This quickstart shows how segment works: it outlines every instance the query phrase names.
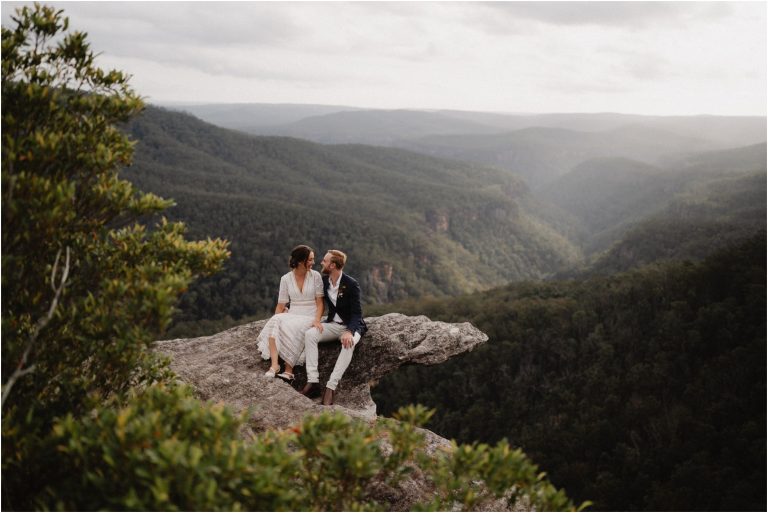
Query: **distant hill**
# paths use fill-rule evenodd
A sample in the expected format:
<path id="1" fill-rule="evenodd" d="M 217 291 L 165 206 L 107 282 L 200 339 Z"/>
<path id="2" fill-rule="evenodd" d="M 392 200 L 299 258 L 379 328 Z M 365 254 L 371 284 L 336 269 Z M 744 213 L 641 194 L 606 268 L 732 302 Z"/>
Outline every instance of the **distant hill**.
<path id="1" fill-rule="evenodd" d="M 661 260 L 701 259 L 724 247 L 735 244 L 759 233 L 765 240 L 767 211 L 766 206 L 766 173 L 762 172 L 742 173 L 692 184 L 676 196 L 661 210 L 629 229 L 624 236 L 590 266 L 592 272 L 601 274 L 623 271 Z"/>
<path id="2" fill-rule="evenodd" d="M 599 158 L 627 158 L 655 165 L 683 159 L 692 154 L 766 142 L 766 118 L 757 116 L 648 116 L 608 113 L 519 114 L 446 110 L 403 110 L 363 109 L 340 106 L 260 104 L 219 105 L 185 106 L 185 110 L 213 124 L 254 134 L 296 137 L 326 144 L 367 144 L 398 147 L 442 158 L 450 158 L 494 166 L 516 173 L 535 189 L 546 185 L 584 161 Z"/>
<path id="3" fill-rule="evenodd" d="M 255 128 L 248 131 L 255 134 L 270 135 L 282 135 L 306 139 L 321 143 L 353 143 L 386 146 L 393 146 L 398 140 L 422 137 L 431 134 L 490 134 L 500 132 L 498 128 L 471 121 L 466 121 L 437 113 L 411 110 L 363 110 L 357 111 L 338 112 L 310 117 L 282 126 Z"/>
<path id="4" fill-rule="evenodd" d="M 605 201 L 607 196 L 625 192 L 625 190 L 645 181 L 649 178 L 663 173 L 663 169 L 641 162 L 619 157 L 593 159 L 583 162 L 574 167 L 572 171 L 560 178 L 542 191 L 542 195 L 553 201 L 559 205 L 575 213 L 584 211 L 587 216 L 590 208 L 596 201 Z"/>
<path id="5" fill-rule="evenodd" d="M 637 125 L 647 129 L 670 132 L 678 136 L 708 140 L 717 148 L 739 147 L 766 142 L 766 116 L 649 116 L 614 113 L 549 113 L 539 114 L 482 112 L 451 110 L 391 110 L 332 105 L 247 103 L 243 104 L 207 104 L 201 105 L 183 104 L 163 105 L 174 110 L 183 110 L 217 126 L 247 131 L 254 129 L 261 135 L 297 135 L 293 130 L 302 131 L 325 138 L 315 142 L 346 142 L 361 143 L 370 141 L 371 137 L 386 139 L 392 125 L 382 125 L 383 133 L 376 136 L 375 131 L 377 118 L 417 112 L 451 124 L 468 121 L 468 127 L 482 128 L 484 134 L 489 129 L 498 132 L 510 132 L 532 127 L 559 128 L 582 132 L 603 132 L 630 125 Z M 324 120 L 310 120 L 307 127 L 302 127 L 300 121 L 306 118 L 319 117 L 340 112 L 358 112 L 360 116 L 341 119 L 330 117 L 325 120 L 340 130 L 340 139 L 334 139 L 335 135 L 316 133 L 317 124 Z M 351 127 L 342 128 L 343 121 L 366 126 L 365 117 L 370 117 L 371 125 L 362 135 L 366 140 L 350 139 Z M 447 133 L 439 131 L 417 134 L 421 136 Z M 469 134 L 476 133 L 472 128 L 463 132 Z M 293 127 L 283 126 L 294 123 Z"/>
<path id="6" fill-rule="evenodd" d="M 768 129 L 765 116 L 723 116 L 701 115 L 699 116 L 662 116 L 650 117 L 639 120 L 637 124 L 646 127 L 663 130 L 683 136 L 705 139 L 714 142 L 716 147 L 723 148 L 747 146 L 766 142 Z"/>
<path id="7" fill-rule="evenodd" d="M 623 223 L 649 215 L 669 201 L 669 195 L 652 186 L 656 179 L 664 182 L 663 169 L 641 162 L 624 158 L 601 158 L 588 160 L 574 167 L 572 171 L 553 182 L 540 191 L 541 197 L 576 217 L 585 227 L 585 237 L 582 242 L 588 245 L 591 238 L 596 234 L 607 229 L 613 228 Z"/>
<path id="8" fill-rule="evenodd" d="M 598 159 L 582 163 L 542 191 L 542 198 L 572 215 L 582 229 L 577 239 L 588 256 L 609 250 L 590 266 L 593 272 L 619 271 L 661 259 L 702 258 L 720 247 L 765 229 L 766 209 L 766 144 L 737 149 L 691 155 L 676 164 L 683 167 L 675 169 L 664 169 L 625 159 Z"/>
<path id="9" fill-rule="evenodd" d="M 177 103 L 162 106 L 171 110 L 189 113 L 205 121 L 221 127 L 247 131 L 263 127 L 276 126 L 293 123 L 305 118 L 338 112 L 359 110 L 355 107 L 343 106 L 303 104 L 277 104 L 255 103 L 223 104 L 188 104 Z"/>
<path id="10" fill-rule="evenodd" d="M 583 132 L 597 132 L 615 129 L 630 124 L 636 123 L 646 117 L 644 116 L 613 113 L 557 113 L 537 114 L 478 112 L 450 110 L 440 110 L 443 114 L 460 119 L 468 120 L 496 127 L 505 132 L 510 132 L 532 127 L 558 128 Z"/>
<path id="11" fill-rule="evenodd" d="M 690 169 L 696 172 L 726 172 L 747 171 L 766 168 L 766 142 L 748 146 L 708 152 L 680 155 L 662 162 L 664 167 L 672 169 Z"/>
<path id="12" fill-rule="evenodd" d="M 496 127 L 504 131 L 513 131 L 531 127 L 561 128 L 575 131 L 598 132 L 613 130 L 621 127 L 635 125 L 654 130 L 661 130 L 685 137 L 699 138 L 711 141 L 718 147 L 737 147 L 766 142 L 766 116 L 713 116 L 709 115 L 691 116 L 649 116 L 613 113 L 560 113 L 538 114 L 507 114 L 448 110 L 438 111 L 452 117 L 463 119 Z"/>
<path id="13" fill-rule="evenodd" d="M 150 107 L 126 128 L 138 142 L 133 165 L 122 174 L 144 190 L 177 200 L 171 216 L 186 221 L 194 237 L 220 236 L 232 241 L 232 258 L 222 273 L 198 283 L 182 298 L 183 320 L 234 318 L 266 313 L 273 307 L 279 276 L 287 271 L 287 254 L 296 243 L 308 243 L 320 253 L 334 247 L 347 250 L 350 257 L 349 272 L 361 281 L 366 302 L 379 302 L 430 294 L 456 294 L 527 278 L 542 278 L 580 261 L 580 252 L 551 226 L 552 213 L 536 211 L 540 207 L 523 182 L 508 173 L 472 164 L 442 160 L 401 150 L 352 145 L 326 146 L 290 138 L 252 136 L 207 124 L 189 115 Z"/>
<path id="14" fill-rule="evenodd" d="M 511 171 L 521 176 L 535 189 L 545 186 L 585 161 L 600 158 L 626 158 L 653 164 L 671 153 L 697 152 L 713 148 L 709 141 L 633 125 L 600 132 L 584 132 L 560 128 L 540 127 L 527 128 L 508 133 L 492 135 L 458 135 L 430 136 L 419 139 L 398 142 L 398 146 L 430 155 L 491 165 Z"/>

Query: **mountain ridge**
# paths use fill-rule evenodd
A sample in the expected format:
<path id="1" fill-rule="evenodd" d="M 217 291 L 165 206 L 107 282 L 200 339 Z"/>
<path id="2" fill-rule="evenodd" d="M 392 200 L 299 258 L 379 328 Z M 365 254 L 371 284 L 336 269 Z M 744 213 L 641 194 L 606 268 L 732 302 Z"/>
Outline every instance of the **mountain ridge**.
<path id="1" fill-rule="evenodd" d="M 207 121 L 261 135 L 278 135 L 302 138 L 325 144 L 369 144 L 398 147 L 437 157 L 455 159 L 498 167 L 518 174 L 535 190 L 567 172 L 582 161 L 591 158 L 621 156 L 657 165 L 662 159 L 671 160 L 683 155 L 760 143 L 766 141 L 766 118 L 762 116 L 651 116 L 615 113 L 583 113 L 517 114 L 464 111 L 445 109 L 373 109 L 327 106 L 321 115 L 309 115 L 280 125 L 260 114 L 250 116 L 252 129 L 245 127 L 249 122 L 243 118 L 247 109 L 238 109 L 239 120 L 215 119 L 198 108 L 198 114 Z M 279 111 L 279 105 L 270 105 L 271 109 Z"/>
<path id="2" fill-rule="evenodd" d="M 583 213 L 546 194 L 547 189 L 534 190 L 509 170 L 455 159 L 437 158 L 406 149 L 355 144 L 323 145 L 306 140 L 280 136 L 255 136 L 209 124 L 189 115 L 152 108 L 127 128 L 137 141 L 135 165 L 123 172 L 141 188 L 178 201 L 170 217 L 186 221 L 193 236 L 222 236 L 232 241 L 233 257 L 222 274 L 197 284 L 182 300 L 182 322 L 206 319 L 239 319 L 265 314 L 273 308 L 276 277 L 285 272 L 284 256 L 295 243 L 308 243 L 320 253 L 335 246 L 350 253 L 350 272 L 360 280 L 368 304 L 428 295 L 451 295 L 475 291 L 514 281 L 568 275 L 601 261 L 602 253 L 622 247 L 621 269 L 633 265 L 633 254 L 643 262 L 657 253 L 625 249 L 639 246 L 633 229 L 660 224 L 657 215 L 668 215 L 670 223 L 661 222 L 678 256 L 699 258 L 708 240 L 733 240 L 717 234 L 724 228 L 737 235 L 754 226 L 754 209 L 748 210 L 750 219 L 725 218 L 713 211 L 698 228 L 674 220 L 675 209 L 664 211 L 679 193 L 701 208 L 709 208 L 702 185 L 747 168 L 765 169 L 765 144 L 713 152 L 690 153 L 654 166 L 624 157 L 571 158 L 577 164 L 555 183 L 567 197 L 577 191 L 567 180 L 583 180 Z M 598 147 L 612 146 L 598 139 L 606 133 L 573 132 L 563 128 L 529 127 L 520 133 L 550 149 L 554 144 L 541 135 L 574 136 L 570 146 L 577 153 L 583 140 L 595 140 Z M 343 229 L 334 228 L 340 218 L 348 220 Z"/>
<path id="3" fill-rule="evenodd" d="M 285 256 L 296 243 L 308 243 L 319 253 L 334 247 L 347 251 L 350 257 L 349 272 L 358 278 L 366 293 L 366 301 L 384 301 L 424 294 L 452 294 L 481 289 L 511 280 L 546 276 L 580 259 L 580 252 L 539 217 L 526 185 L 511 174 L 473 164 L 442 160 L 398 149 L 356 145 L 325 146 L 303 140 L 280 137 L 257 137 L 208 124 L 188 115 L 150 107 L 126 129 L 137 141 L 134 164 L 122 172 L 141 189 L 174 199 L 178 205 L 169 211 L 170 218 L 186 221 L 192 236 L 220 236 L 232 241 L 232 257 L 222 273 L 196 284 L 181 300 L 184 320 L 228 317 L 239 318 L 271 311 L 279 276 L 286 272 Z"/>

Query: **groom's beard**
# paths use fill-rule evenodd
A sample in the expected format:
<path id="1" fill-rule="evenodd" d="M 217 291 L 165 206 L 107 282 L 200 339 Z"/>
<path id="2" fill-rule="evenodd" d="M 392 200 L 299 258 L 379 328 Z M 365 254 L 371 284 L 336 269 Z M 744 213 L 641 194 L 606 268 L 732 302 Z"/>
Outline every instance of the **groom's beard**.
<path id="1" fill-rule="evenodd" d="M 321 273 L 326 275 L 330 275 L 330 269 L 324 266 L 321 266 Z"/>

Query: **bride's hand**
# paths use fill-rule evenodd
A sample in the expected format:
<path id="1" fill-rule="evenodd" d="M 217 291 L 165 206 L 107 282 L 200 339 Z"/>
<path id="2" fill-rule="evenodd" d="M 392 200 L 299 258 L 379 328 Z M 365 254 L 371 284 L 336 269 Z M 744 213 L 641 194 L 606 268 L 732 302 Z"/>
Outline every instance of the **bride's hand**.
<path id="1" fill-rule="evenodd" d="M 321 334 L 323 331 L 323 327 L 321 322 L 319 321 L 314 321 L 313 323 L 313 327 L 315 327 Z"/>

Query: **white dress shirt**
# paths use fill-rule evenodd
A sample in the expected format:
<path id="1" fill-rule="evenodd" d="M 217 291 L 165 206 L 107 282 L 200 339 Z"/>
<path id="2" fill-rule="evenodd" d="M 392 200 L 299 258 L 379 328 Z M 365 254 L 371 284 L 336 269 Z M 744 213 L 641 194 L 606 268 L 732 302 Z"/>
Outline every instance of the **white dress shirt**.
<path id="1" fill-rule="evenodd" d="M 336 306 L 341 278 L 343 273 L 340 272 L 338 279 L 335 286 L 332 279 L 329 275 L 329 284 L 327 292 L 329 301 L 335 306 Z M 361 336 L 359 332 L 355 332 L 353 335 L 353 343 L 356 344 L 360 340 Z M 332 320 L 343 325 L 343 321 L 337 312 Z"/>
<path id="2" fill-rule="evenodd" d="M 338 280 L 334 286 L 333 279 L 329 276 L 329 284 L 327 292 L 328 292 L 328 298 L 335 307 L 336 305 L 338 296 L 339 286 L 341 279 L 343 273 L 340 273 Z M 333 319 L 333 321 L 339 323 L 344 323 L 340 317 L 337 313 Z"/>

